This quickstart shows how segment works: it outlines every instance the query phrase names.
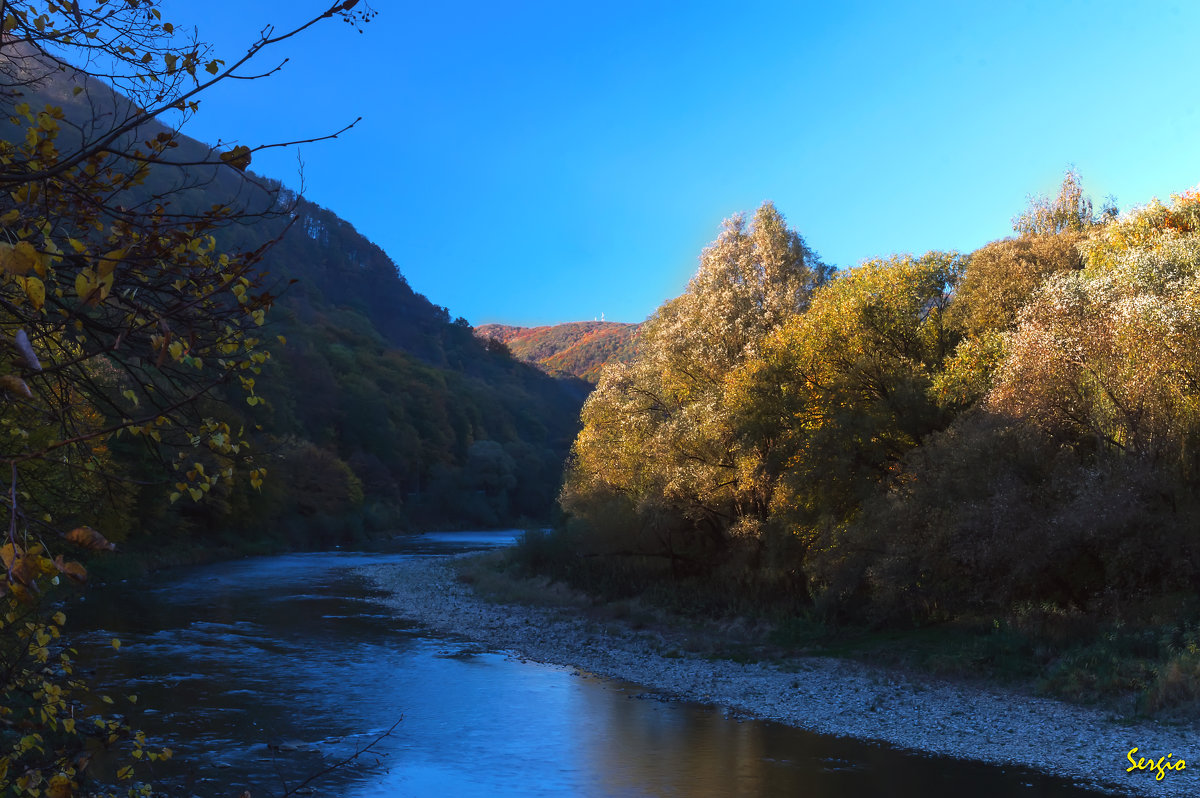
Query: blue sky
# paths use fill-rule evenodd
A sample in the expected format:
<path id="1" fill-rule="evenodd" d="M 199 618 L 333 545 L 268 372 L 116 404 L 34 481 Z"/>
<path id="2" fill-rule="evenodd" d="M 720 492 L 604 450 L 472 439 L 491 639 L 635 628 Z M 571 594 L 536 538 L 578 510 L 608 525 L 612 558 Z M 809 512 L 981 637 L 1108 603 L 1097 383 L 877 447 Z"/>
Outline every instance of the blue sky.
<path id="1" fill-rule="evenodd" d="M 842 267 L 896 252 L 973 248 L 1011 233 L 1010 222 L 1032 193 L 1053 193 L 1067 165 L 1074 164 L 1097 203 L 1111 193 L 1124 208 L 1188 189 L 1200 181 L 1200 3 L 801 3 L 509 2 L 374 3 L 378 16 L 360 34 L 336 21 L 282 45 L 275 55 L 291 59 L 279 75 L 213 92 L 186 131 L 198 138 L 252 144 L 326 134 L 361 114 L 363 121 L 339 140 L 302 147 L 306 196 L 344 217 L 389 253 L 415 289 L 470 321 L 532 325 L 593 318 L 638 322 L 683 288 L 723 218 L 771 199 L 825 260 Z M 172 19 L 193 24 L 225 54 L 237 55 L 267 21 L 283 26 L 323 7 L 308 0 L 178 3 L 166 6 Z M 296 152 L 275 151 L 255 157 L 254 170 L 298 184 Z"/>

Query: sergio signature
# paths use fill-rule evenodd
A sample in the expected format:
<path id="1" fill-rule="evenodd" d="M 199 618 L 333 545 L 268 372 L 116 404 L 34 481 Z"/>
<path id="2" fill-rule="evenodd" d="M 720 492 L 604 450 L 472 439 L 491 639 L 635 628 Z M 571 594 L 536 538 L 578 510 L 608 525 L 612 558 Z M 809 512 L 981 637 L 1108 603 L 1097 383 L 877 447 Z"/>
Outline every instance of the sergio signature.
<path id="1" fill-rule="evenodd" d="M 1174 755 L 1171 753 L 1156 760 L 1143 758 L 1134 759 L 1134 755 L 1139 751 L 1138 747 L 1134 747 L 1127 753 L 1127 759 L 1132 765 L 1126 769 L 1127 774 L 1137 770 L 1150 770 L 1157 773 L 1155 780 L 1162 781 L 1168 770 L 1183 771 L 1186 767 L 1186 761 L 1182 758 L 1171 761 Z"/>

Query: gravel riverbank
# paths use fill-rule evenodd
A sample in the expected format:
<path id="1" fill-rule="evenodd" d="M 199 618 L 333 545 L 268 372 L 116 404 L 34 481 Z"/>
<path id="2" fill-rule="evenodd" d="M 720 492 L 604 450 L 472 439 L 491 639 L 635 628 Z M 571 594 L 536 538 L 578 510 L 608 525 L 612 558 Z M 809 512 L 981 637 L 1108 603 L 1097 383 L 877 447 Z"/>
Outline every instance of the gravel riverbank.
<path id="1" fill-rule="evenodd" d="M 391 596 L 387 601 L 400 615 L 487 646 L 538 661 L 573 666 L 589 672 L 637 683 L 678 698 L 729 707 L 733 710 L 825 734 L 880 741 L 908 749 L 1002 765 L 1019 764 L 1125 794 L 1175 797 L 1200 795 L 1200 728 L 1126 722 L 1105 712 L 1011 692 L 915 678 L 843 660 L 808 656 L 783 664 L 745 664 L 690 655 L 671 632 L 635 630 L 617 622 L 588 620 L 573 608 L 551 608 L 496 604 L 482 600 L 457 578 L 450 562 L 443 558 L 416 558 L 399 564 L 365 569 L 365 573 Z M 1151 769 L 1128 773 L 1127 751 L 1137 746 L 1135 757 L 1184 759 L 1188 766 L 1183 771 L 1167 771 L 1160 781 Z"/>

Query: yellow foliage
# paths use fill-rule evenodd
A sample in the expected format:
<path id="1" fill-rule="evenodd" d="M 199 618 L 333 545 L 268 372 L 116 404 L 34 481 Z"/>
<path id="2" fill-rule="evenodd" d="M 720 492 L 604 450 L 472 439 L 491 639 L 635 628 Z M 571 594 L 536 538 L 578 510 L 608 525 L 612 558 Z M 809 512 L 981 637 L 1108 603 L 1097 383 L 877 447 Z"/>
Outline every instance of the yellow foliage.
<path id="1" fill-rule="evenodd" d="M 594 524 L 609 525 L 600 515 L 613 513 L 613 502 L 624 503 L 641 527 L 636 547 L 655 550 L 693 547 L 710 553 L 725 546 L 730 526 L 739 515 L 765 512 L 765 498 L 759 487 L 747 480 L 737 458 L 738 445 L 728 403 L 727 377 L 756 352 L 766 335 L 804 309 L 813 288 L 827 278 L 828 270 L 769 202 L 760 208 L 749 225 L 740 216 L 726 222 L 721 235 L 702 253 L 701 266 L 683 295 L 664 304 L 642 329 L 638 350 L 631 363 L 609 363 L 582 411 L 583 429 L 575 441 L 572 464 L 561 498 L 565 508 Z"/>
<path id="2" fill-rule="evenodd" d="M 1184 463 L 1190 437 L 1200 430 L 1198 379 L 1200 375 L 1200 235 L 1183 222 L 1195 213 L 1193 196 L 1184 194 L 1168 206 L 1155 202 L 1106 226 L 1083 244 L 1087 265 L 1084 271 L 1059 275 L 1049 281 L 1022 312 L 1019 325 L 1005 342 L 1005 357 L 987 402 L 990 409 L 1032 422 L 1052 434 L 1074 442 L 1091 441 L 1093 445 L 1147 457 L 1168 457 Z"/>

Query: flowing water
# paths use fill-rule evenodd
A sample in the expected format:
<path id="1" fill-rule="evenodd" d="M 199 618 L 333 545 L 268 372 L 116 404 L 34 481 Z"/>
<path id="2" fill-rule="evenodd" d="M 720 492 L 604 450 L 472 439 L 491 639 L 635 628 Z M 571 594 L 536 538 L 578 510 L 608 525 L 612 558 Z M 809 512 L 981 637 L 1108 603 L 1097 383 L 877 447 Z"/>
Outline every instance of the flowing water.
<path id="1" fill-rule="evenodd" d="M 510 544 L 513 533 L 439 533 L 402 539 L 393 553 L 331 553 L 286 555 L 174 570 L 133 583 L 91 589 L 70 611 L 70 629 L 85 629 L 79 651 L 100 680 L 139 696 L 130 716 L 135 725 L 175 751 L 176 759 L 158 769 L 156 784 L 170 794 L 209 796 L 279 796 L 314 774 L 376 741 L 366 754 L 308 785 L 315 795 L 358 796 L 779 796 L 820 798 L 1097 795 L 1063 781 L 1012 768 L 1004 769 L 909 754 L 881 746 L 808 733 L 776 724 L 732 717 L 720 708 L 663 700 L 643 688 L 480 649 L 468 641 L 433 634 L 391 612 L 359 570 L 362 566 Z M 109 646 L 114 636 L 123 642 L 118 653 Z"/>

